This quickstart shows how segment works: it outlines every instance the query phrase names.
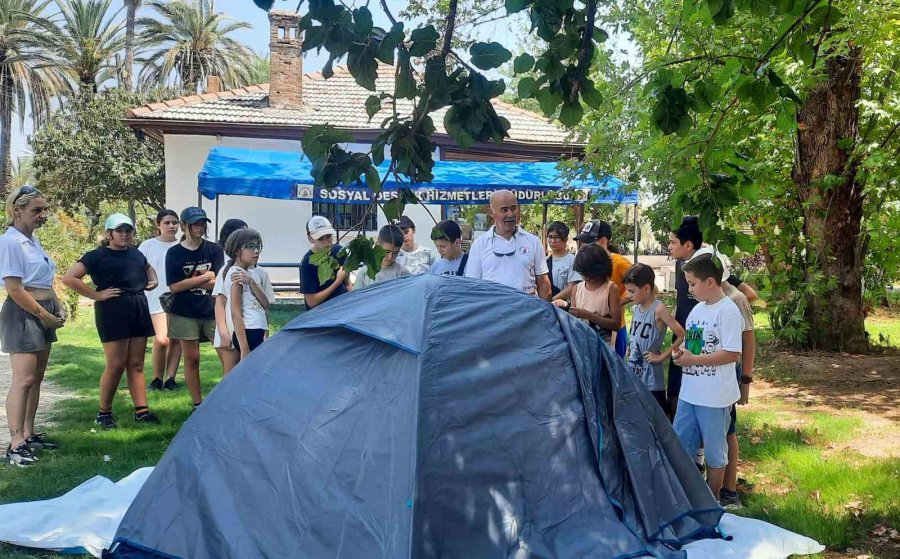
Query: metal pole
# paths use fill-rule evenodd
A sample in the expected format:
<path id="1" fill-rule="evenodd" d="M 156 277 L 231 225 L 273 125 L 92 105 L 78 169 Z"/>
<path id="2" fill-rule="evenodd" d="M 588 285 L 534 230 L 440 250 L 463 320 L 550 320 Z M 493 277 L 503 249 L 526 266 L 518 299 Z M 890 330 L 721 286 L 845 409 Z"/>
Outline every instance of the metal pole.
<path id="1" fill-rule="evenodd" d="M 638 244 L 639 228 L 638 215 L 639 207 L 636 202 L 634 205 L 634 256 L 633 258 L 634 264 L 638 264 Z"/>
<path id="2" fill-rule="evenodd" d="M 215 210 L 216 214 L 215 219 L 215 231 L 213 232 L 214 238 L 215 236 L 218 242 L 218 239 L 217 237 L 219 229 L 219 200 L 221 196 L 217 195 L 215 201 Z"/>

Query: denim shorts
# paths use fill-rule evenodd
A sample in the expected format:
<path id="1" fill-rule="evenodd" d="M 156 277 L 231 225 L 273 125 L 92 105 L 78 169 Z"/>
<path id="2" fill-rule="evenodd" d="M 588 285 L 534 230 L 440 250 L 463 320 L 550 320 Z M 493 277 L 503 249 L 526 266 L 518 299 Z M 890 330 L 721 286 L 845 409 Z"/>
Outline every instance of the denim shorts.
<path id="1" fill-rule="evenodd" d="M 696 454 L 702 442 L 705 449 L 707 467 L 716 468 L 726 467 L 728 459 L 726 435 L 731 418 L 731 406 L 720 408 L 693 405 L 683 400 L 679 399 L 673 426 L 675 432 L 690 456 Z"/>

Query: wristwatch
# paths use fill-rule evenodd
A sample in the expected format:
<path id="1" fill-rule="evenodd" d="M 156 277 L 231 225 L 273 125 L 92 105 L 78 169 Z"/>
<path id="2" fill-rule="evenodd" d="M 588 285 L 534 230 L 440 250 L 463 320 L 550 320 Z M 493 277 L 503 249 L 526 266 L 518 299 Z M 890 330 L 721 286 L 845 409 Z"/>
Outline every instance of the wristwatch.
<path id="1" fill-rule="evenodd" d="M 753 381 L 753 377 L 745 375 L 740 376 L 740 383 L 743 384 L 751 384 Z"/>

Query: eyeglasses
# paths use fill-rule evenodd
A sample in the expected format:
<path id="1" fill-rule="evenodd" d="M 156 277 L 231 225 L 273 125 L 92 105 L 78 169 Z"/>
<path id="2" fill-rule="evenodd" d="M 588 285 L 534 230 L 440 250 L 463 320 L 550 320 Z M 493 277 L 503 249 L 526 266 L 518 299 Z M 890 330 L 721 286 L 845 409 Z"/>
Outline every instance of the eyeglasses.
<path id="1" fill-rule="evenodd" d="M 517 241 L 514 236 L 514 248 L 512 252 L 506 253 L 499 253 L 494 247 L 494 239 L 498 236 L 494 233 L 491 239 L 491 249 L 494 255 L 498 257 L 503 257 L 512 256 L 516 254 L 517 250 Z"/>
<path id="2" fill-rule="evenodd" d="M 261 252 L 263 248 L 263 247 L 262 243 L 258 244 L 248 244 L 243 247 L 244 249 L 249 250 L 255 252 Z"/>
<path id="3" fill-rule="evenodd" d="M 567 240 L 565 238 L 554 235 L 548 235 L 546 239 L 550 242 L 563 241 Z"/>
<path id="4" fill-rule="evenodd" d="M 29 186 L 23 186 L 13 200 L 14 205 L 22 196 L 26 195 L 41 194 L 36 188 Z"/>

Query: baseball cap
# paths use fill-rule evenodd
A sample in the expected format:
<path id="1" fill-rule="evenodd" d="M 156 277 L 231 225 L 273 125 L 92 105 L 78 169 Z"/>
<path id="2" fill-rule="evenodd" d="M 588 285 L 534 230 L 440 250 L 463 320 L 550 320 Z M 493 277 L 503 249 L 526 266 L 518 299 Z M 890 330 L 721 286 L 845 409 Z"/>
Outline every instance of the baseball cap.
<path id="1" fill-rule="evenodd" d="M 431 239 L 434 241 L 442 239 L 445 239 L 452 242 L 461 238 L 461 229 L 455 221 L 449 220 L 444 220 L 437 223 L 433 228 L 431 234 Z"/>
<path id="2" fill-rule="evenodd" d="M 187 207 L 181 212 L 180 221 L 184 222 L 190 225 L 192 225 L 202 220 L 209 222 L 211 222 L 206 213 L 202 208 L 196 207 Z"/>
<path id="3" fill-rule="evenodd" d="M 580 234 L 575 239 L 577 242 L 596 242 L 599 238 L 604 238 L 610 239 L 612 235 L 611 226 L 607 222 L 600 220 L 592 220 L 584 224 Z"/>
<path id="4" fill-rule="evenodd" d="M 327 235 L 336 235 L 336 232 L 331 223 L 328 219 L 322 216 L 312 216 L 308 222 L 306 228 L 309 236 L 314 239 L 317 240 Z"/>
<path id="5" fill-rule="evenodd" d="M 402 216 L 394 223 L 402 229 L 410 229 L 410 228 L 414 229 L 416 228 L 414 223 L 408 216 Z"/>
<path id="6" fill-rule="evenodd" d="M 120 213 L 114 213 L 109 216 L 105 222 L 104 229 L 107 230 L 114 230 L 124 225 L 126 225 L 134 229 L 134 223 L 127 215 Z"/>

